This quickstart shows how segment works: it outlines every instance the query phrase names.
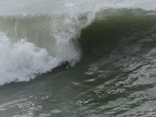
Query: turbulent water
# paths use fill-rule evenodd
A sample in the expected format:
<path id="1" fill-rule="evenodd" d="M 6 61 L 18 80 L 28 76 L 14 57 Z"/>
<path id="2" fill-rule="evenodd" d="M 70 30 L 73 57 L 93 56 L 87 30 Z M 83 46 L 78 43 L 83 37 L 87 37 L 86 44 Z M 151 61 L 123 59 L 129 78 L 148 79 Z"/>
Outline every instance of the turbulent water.
<path id="1" fill-rule="evenodd" d="M 27 0 L 1 0 L 0 3 L 0 116 L 3 117 L 126 117 L 152 117 L 156 116 L 156 29 L 156 1 L 152 0 L 76 0 Z"/>

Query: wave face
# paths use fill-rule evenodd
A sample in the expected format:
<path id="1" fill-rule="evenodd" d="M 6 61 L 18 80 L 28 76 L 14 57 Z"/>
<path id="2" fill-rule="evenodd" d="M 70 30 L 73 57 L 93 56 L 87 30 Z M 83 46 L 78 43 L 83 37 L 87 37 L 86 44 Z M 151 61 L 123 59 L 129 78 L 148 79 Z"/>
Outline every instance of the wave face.
<path id="1" fill-rule="evenodd" d="M 126 21 L 131 20 L 130 18 L 126 19 L 125 17 L 132 17 L 131 25 L 135 23 L 135 19 L 139 18 L 141 15 L 145 17 L 150 16 L 153 22 L 152 18 L 156 15 L 156 10 L 155 6 L 156 2 L 153 0 L 144 1 L 124 0 L 116 0 L 118 1 L 110 0 L 80 0 L 78 1 L 74 0 L 46 1 L 36 0 L 32 1 L 28 0 L 21 1 L 11 0 L 7 0 L 0 3 L 0 85 L 3 85 L 7 83 L 13 82 L 28 81 L 35 78 L 36 75 L 48 72 L 64 63 L 68 62 L 72 67 L 76 63 L 80 61 L 82 53 L 89 53 L 93 48 L 87 45 L 92 42 L 96 42 L 91 40 L 87 41 L 84 39 L 80 39 L 82 35 L 89 36 L 96 27 L 95 25 L 101 25 L 101 23 L 96 23 L 101 21 L 105 24 L 108 20 L 113 21 L 106 26 L 111 29 L 111 24 L 114 21 L 109 18 L 121 17 L 117 20 L 124 22 L 127 27 Z M 146 23 L 146 21 L 142 21 L 142 23 Z M 117 27 L 121 27 L 118 24 Z"/>

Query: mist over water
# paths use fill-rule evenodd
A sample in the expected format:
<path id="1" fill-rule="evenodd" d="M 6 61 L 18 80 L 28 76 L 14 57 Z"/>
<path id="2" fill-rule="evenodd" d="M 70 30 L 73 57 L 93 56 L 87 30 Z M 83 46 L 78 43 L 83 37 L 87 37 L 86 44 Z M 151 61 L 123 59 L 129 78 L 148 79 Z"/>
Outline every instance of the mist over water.
<path id="1" fill-rule="evenodd" d="M 156 65 L 155 61 L 156 43 L 155 41 L 156 37 L 156 1 L 152 0 L 134 1 L 136 0 L 78 0 L 80 1 L 72 0 L 47 1 L 35 0 L 34 1 L 28 0 L 21 1 L 15 0 L 6 0 L 0 2 L 0 86 L 0 114 L 4 117 L 71 117 L 77 117 L 82 116 L 89 117 L 118 116 L 116 117 L 133 116 L 148 117 L 156 116 L 155 99 L 156 99 L 155 90 L 156 85 L 155 72 Z"/>

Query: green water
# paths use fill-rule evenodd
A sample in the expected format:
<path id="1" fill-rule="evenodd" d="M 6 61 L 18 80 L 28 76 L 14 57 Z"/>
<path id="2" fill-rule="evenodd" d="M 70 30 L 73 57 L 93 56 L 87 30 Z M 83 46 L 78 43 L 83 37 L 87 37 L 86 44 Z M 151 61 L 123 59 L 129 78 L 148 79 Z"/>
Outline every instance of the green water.
<path id="1" fill-rule="evenodd" d="M 6 84 L 6 85 L 0 87 L 0 116 L 3 117 L 123 117 L 127 116 L 136 117 L 147 117 L 156 116 L 156 105 L 155 107 L 156 99 L 156 53 L 156 16 L 146 16 L 144 15 L 136 16 L 131 13 L 133 11 L 124 11 L 120 17 L 119 15 L 109 16 L 106 18 L 94 21 L 91 25 L 82 30 L 81 34 L 78 40 L 82 53 L 81 61 L 73 67 L 67 65 L 63 65 L 47 73 L 37 76 L 35 79 L 28 82 Z"/>

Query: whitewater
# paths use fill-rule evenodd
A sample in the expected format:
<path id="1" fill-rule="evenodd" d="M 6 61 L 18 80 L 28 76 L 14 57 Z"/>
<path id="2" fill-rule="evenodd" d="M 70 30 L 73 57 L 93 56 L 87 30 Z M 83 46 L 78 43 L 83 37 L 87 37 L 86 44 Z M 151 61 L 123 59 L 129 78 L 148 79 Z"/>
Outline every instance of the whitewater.
<path id="1" fill-rule="evenodd" d="M 57 67 L 68 62 L 69 66 L 74 66 L 81 59 L 83 51 L 81 50 L 81 46 L 78 41 L 79 36 L 80 38 L 81 31 L 95 21 L 106 18 L 112 15 L 121 15 L 120 10 L 129 9 L 134 11 L 134 15 L 138 16 L 139 10 L 143 12 L 142 16 L 143 15 L 155 15 L 156 8 L 155 6 L 156 2 L 153 0 L 142 0 L 144 1 L 136 0 L 119 0 L 115 1 L 111 0 L 78 0 L 80 1 L 72 0 L 47 1 L 35 0 L 34 1 L 28 0 L 21 1 L 15 0 L 6 0 L 0 2 L 0 85 L 9 84 L 7 83 L 15 82 L 28 81 L 35 78 L 36 76 L 47 72 L 52 70 Z"/>

